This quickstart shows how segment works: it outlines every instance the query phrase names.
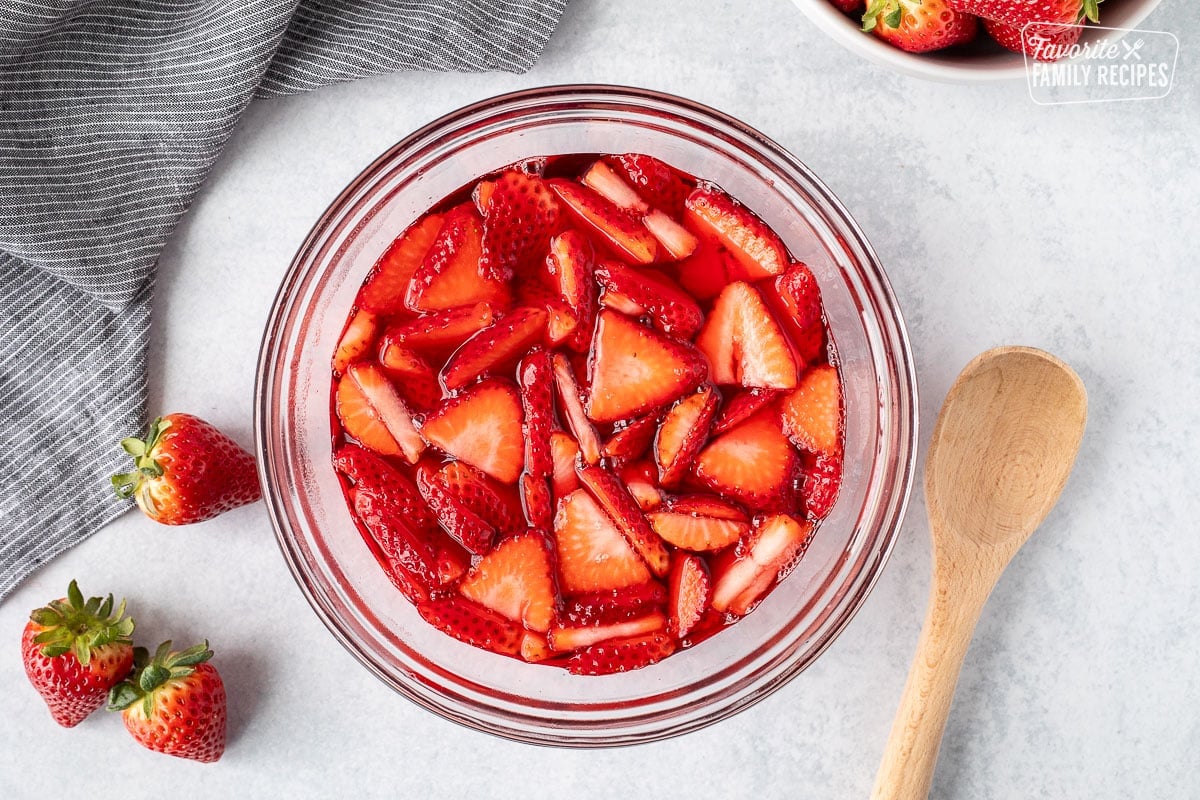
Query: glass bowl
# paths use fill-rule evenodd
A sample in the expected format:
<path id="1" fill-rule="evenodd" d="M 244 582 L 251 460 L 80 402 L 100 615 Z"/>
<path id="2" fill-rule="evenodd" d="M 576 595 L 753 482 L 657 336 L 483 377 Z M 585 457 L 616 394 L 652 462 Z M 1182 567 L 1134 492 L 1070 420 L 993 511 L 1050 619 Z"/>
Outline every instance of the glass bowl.
<path id="1" fill-rule="evenodd" d="M 518 740 L 565 746 L 620 745 L 669 737 L 716 722 L 760 700 L 812 663 L 842 630 L 867 596 L 890 552 L 911 489 L 916 441 L 916 392 L 911 354 L 901 315 L 882 269 L 861 231 L 835 197 L 802 163 L 766 137 L 729 117 L 687 100 L 643 90 L 606 86 L 565 86 L 528 90 L 491 99 L 447 115 L 405 138 L 367 168 L 334 200 L 299 250 L 279 289 L 264 335 L 256 385 L 255 428 L 260 477 L 279 544 L 299 586 L 332 634 L 381 680 L 416 703 L 463 725 Z M 434 203 L 478 176 L 531 156 L 573 153 L 619 153 L 646 152 L 699 177 L 714 181 L 757 212 L 784 240 L 795 257 L 809 264 L 819 283 L 843 378 L 846 411 L 845 472 L 840 497 L 797 568 L 747 617 L 698 645 L 643 669 L 611 676 L 581 677 L 545 665 L 527 664 L 464 644 L 426 624 L 380 569 L 354 526 L 331 462 L 330 359 L 362 279 L 393 238 Z"/>

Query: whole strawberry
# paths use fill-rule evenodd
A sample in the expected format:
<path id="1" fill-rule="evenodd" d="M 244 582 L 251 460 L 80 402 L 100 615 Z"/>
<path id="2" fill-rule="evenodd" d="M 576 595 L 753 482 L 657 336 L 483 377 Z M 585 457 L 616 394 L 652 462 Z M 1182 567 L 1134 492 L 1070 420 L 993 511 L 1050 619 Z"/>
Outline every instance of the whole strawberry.
<path id="1" fill-rule="evenodd" d="M 151 659 L 141 647 L 137 655 L 137 669 L 128 679 L 114 686 L 109 694 L 108 710 L 121 711 L 125 726 L 135 740 L 148 749 L 169 755 L 205 762 L 216 762 L 225 750 L 227 709 L 224 686 L 218 671 L 208 662 L 213 654 L 206 641 L 182 651 L 172 651 L 170 640 L 160 645 Z"/>
<path id="2" fill-rule="evenodd" d="M 980 16 L 988 34 L 1002 46 L 1044 61 L 1054 61 L 1080 38 L 1081 26 L 1086 19 L 1096 24 L 1099 20 L 1099 3 L 1103 0 L 946 0 L 953 9 Z"/>
<path id="3" fill-rule="evenodd" d="M 45 700 L 55 721 L 65 727 L 73 727 L 103 705 L 108 691 L 128 675 L 133 665 L 134 655 L 130 637 L 134 627 L 133 620 L 124 616 L 124 600 L 114 611 L 112 594 L 103 599 L 95 596 L 85 601 L 76 583 L 72 579 L 66 596 L 32 612 L 23 632 L 21 647 L 23 664 L 30 681 Z"/>
<path id="4" fill-rule="evenodd" d="M 151 425 L 145 439 L 127 438 L 121 441 L 121 447 L 135 459 L 135 471 L 112 476 L 112 483 L 117 495 L 123 499 L 133 497 L 144 513 L 161 524 L 178 525 L 204 521 L 236 507 L 259 500 L 261 493 L 253 457 L 237 443 L 210 424 L 192 415 L 175 413 L 158 418 Z"/>
<path id="5" fill-rule="evenodd" d="M 871 32 L 899 49 L 917 53 L 934 51 L 971 41 L 977 33 L 978 23 L 973 15 L 955 10 L 949 0 L 869 0 L 862 18 L 864 31 Z"/>

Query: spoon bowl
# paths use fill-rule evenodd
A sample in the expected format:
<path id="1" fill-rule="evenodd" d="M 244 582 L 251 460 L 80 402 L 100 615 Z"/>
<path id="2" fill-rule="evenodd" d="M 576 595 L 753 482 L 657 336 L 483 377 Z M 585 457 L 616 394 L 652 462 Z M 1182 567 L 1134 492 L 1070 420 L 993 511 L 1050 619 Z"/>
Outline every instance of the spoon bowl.
<path id="1" fill-rule="evenodd" d="M 933 570 L 929 608 L 872 796 L 880 800 L 927 798 L 940 743 L 961 665 L 983 606 L 1008 563 L 1057 502 L 1078 453 L 1086 422 L 1086 392 L 1081 380 L 1065 363 L 1044 351 L 1023 347 L 1002 347 L 982 353 L 965 367 L 946 396 L 933 433 L 927 458 L 925 491 L 933 543 Z"/>

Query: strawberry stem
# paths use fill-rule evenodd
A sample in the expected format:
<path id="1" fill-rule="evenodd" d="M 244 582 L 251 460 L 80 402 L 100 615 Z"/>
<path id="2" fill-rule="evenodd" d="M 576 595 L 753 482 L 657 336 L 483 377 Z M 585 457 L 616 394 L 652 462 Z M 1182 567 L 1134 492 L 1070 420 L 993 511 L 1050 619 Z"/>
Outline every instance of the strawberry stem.
<path id="1" fill-rule="evenodd" d="M 154 451 L 162 435 L 171 425 L 170 421 L 158 416 L 150 425 L 145 438 L 128 437 L 120 441 L 120 446 L 126 453 L 134 458 L 136 470 L 114 475 L 109 479 L 117 497 L 123 500 L 131 498 L 136 492 L 144 479 L 161 477 L 165 471 L 153 457 Z"/>
<path id="2" fill-rule="evenodd" d="M 95 597 L 85 600 L 74 579 L 69 584 L 66 598 L 53 601 L 46 606 L 35 610 L 30 614 L 31 621 L 45 629 L 34 638 L 34 643 L 42 645 L 41 654 L 51 659 L 71 651 L 82 665 L 89 665 L 92 649 L 112 643 L 130 644 L 134 625 L 133 619 L 124 617 L 125 605 L 123 599 L 114 611 L 112 594 L 105 598 Z"/>
<path id="3" fill-rule="evenodd" d="M 154 691 L 170 680 L 185 677 L 193 673 L 195 666 L 210 659 L 214 655 L 206 641 L 181 651 L 171 651 L 172 642 L 168 640 L 159 645 L 152 658 L 144 648 L 135 649 L 135 670 L 129 677 L 112 688 L 109 693 L 108 710 L 121 711 L 140 701 L 144 703 L 146 716 L 152 713 Z"/>

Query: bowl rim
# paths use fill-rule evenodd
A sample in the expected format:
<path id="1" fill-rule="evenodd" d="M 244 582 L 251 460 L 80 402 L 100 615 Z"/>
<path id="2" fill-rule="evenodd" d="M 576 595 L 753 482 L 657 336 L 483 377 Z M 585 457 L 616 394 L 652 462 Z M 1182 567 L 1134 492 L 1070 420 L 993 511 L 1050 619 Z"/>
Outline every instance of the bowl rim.
<path id="1" fill-rule="evenodd" d="M 652 90 L 607 84 L 562 84 L 521 90 L 489 97 L 445 114 L 404 137 L 371 162 L 333 200 L 312 227 L 282 279 L 266 323 L 257 368 L 254 414 L 255 447 L 259 475 L 277 542 L 296 583 L 323 624 L 353 657 L 391 688 L 428 710 L 464 726 L 510 739 L 539 744 L 586 747 L 615 746 L 654 741 L 695 730 L 744 710 L 772 694 L 819 657 L 853 619 L 878 581 L 898 537 L 911 496 L 919 437 L 919 396 L 911 344 L 894 292 L 877 256 L 859 226 L 829 188 L 799 160 L 780 145 L 744 123 L 696 101 Z M 636 107 L 642 102 L 671 106 L 728 127 L 760 148 L 771 160 L 800 174 L 836 215 L 858 251 L 867 257 L 863 272 L 870 274 L 872 299 L 889 311 L 887 343 L 898 374 L 891 377 L 900 399 L 908 405 L 895 411 L 898 427 L 909 435 L 896 445 L 892 496 L 881 514 L 881 545 L 871 553 L 871 561 L 858 570 L 866 579 L 847 588 L 846 593 L 853 596 L 830 627 L 822 629 L 817 645 L 805 658 L 787 658 L 786 668 L 773 671 L 769 681 L 753 685 L 753 692 L 742 692 L 712 715 L 694 715 L 683 724 L 663 728 L 650 734 L 570 739 L 562 728 L 532 734 L 519 727 L 498 727 L 493 719 L 479 721 L 457 707 L 431 702 L 419 692 L 403 686 L 351 640 L 350 632 L 339 624 L 339 615 L 302 567 L 298 541 L 284 532 L 290 527 L 284 513 L 285 498 L 273 479 L 273 460 L 268 433 L 272 426 L 272 400 L 277 380 L 275 350 L 285 344 L 272 336 L 295 310 L 301 295 L 296 290 L 315 266 L 314 252 L 328 246 L 327 235 L 337 222 L 373 196 L 371 192 L 362 195 L 401 154 L 426 144 L 431 135 L 500 108 L 510 111 L 524 103 L 576 98 Z"/>
<path id="2" fill-rule="evenodd" d="M 988 60 L 955 53 L 910 53 L 894 47 L 872 35 L 865 34 L 853 20 L 826 0 L 792 0 L 795 6 L 815 25 L 828 36 L 848 50 L 873 62 L 905 74 L 929 80 L 948 83 L 992 83 L 1017 80 L 1028 76 L 1026 58 L 1020 53 L 1006 51 L 991 55 Z M 1095 39 L 1101 30 L 1109 32 L 1108 39 L 1115 41 L 1139 24 L 1157 8 L 1162 0 L 1127 0 L 1124 4 L 1116 6 L 1106 15 L 1102 14 L 1100 26 L 1089 26 L 1084 32 L 1085 40 Z"/>

